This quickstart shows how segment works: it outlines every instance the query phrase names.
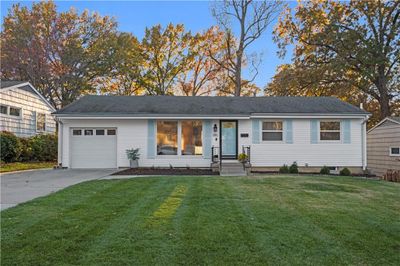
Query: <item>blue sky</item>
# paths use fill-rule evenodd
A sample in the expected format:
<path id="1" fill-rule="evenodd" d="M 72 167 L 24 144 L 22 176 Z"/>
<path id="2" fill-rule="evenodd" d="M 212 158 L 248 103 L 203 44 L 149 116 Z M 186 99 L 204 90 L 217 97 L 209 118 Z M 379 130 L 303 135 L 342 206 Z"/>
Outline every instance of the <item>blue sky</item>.
<path id="1" fill-rule="evenodd" d="M 59 11 L 65 11 L 73 7 L 80 11 L 87 9 L 90 11 L 95 11 L 101 14 L 115 17 L 118 22 L 120 32 L 121 31 L 131 32 L 140 39 L 143 37 L 145 27 L 150 27 L 157 24 L 165 25 L 171 22 L 175 24 L 180 23 L 184 24 L 186 29 L 195 32 L 201 31 L 217 24 L 211 14 L 210 7 L 212 2 L 202 1 L 55 1 Z M 250 53 L 255 51 L 263 53 L 263 61 L 259 68 L 259 74 L 254 82 L 262 88 L 268 83 L 274 74 L 277 66 L 286 62 L 290 62 L 291 53 L 288 51 L 287 56 L 283 59 L 279 58 L 276 53 L 278 48 L 272 39 L 272 25 L 260 39 L 256 40 L 249 48 L 248 52 Z M 1 1 L 1 12 L 2 22 L 4 16 L 8 13 L 8 9 L 15 3 L 20 2 L 22 5 L 31 6 L 32 1 Z M 250 78 L 248 71 L 244 71 L 244 78 Z M 293 7 L 297 2 L 286 2 Z"/>

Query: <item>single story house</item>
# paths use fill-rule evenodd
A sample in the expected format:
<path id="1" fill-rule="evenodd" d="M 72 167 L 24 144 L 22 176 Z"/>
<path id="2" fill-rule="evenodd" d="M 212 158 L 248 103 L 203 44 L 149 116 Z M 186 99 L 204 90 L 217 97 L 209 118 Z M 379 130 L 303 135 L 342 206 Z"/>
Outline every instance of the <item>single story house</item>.
<path id="1" fill-rule="evenodd" d="M 8 131 L 13 133 L 20 137 L 29 137 L 37 134 L 50 133 L 55 133 L 56 129 L 56 123 L 52 114 L 55 110 L 51 104 L 28 82 L 22 81 L 0 81 L 0 131 Z"/>
<path id="2" fill-rule="evenodd" d="M 366 168 L 366 122 L 370 113 L 332 97 L 227 97 L 143 96 L 92 96 L 83 97 L 62 109 L 54 113 L 59 124 L 59 162 L 63 167 L 74 168 L 110 168 L 129 167 L 129 162 L 126 156 L 126 149 L 139 148 L 141 156 L 138 164 L 142 167 L 176 167 L 209 168 L 214 160 L 235 161 L 240 153 L 246 151 L 250 156 L 250 162 L 253 169 L 267 170 L 276 169 L 284 164 L 292 164 L 295 160 L 303 170 L 318 171 L 323 165 L 335 168 L 347 167 L 353 171 L 360 171 Z"/>
<path id="3" fill-rule="evenodd" d="M 367 160 L 368 164 L 368 168 L 372 174 L 379 176 L 383 176 L 388 170 L 400 170 L 400 117 L 387 117 L 381 121 L 367 132 L 367 149 L 368 155 Z"/>

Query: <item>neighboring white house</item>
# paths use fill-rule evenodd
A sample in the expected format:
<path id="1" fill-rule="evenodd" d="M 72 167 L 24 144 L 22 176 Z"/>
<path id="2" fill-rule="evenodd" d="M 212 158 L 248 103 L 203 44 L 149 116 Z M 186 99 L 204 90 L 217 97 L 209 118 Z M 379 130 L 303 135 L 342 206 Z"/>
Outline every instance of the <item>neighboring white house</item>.
<path id="1" fill-rule="evenodd" d="M 366 168 L 366 124 L 369 114 L 363 110 L 332 97 L 196 97 L 174 96 L 86 96 L 54 113 L 59 123 L 59 162 L 63 167 L 76 168 L 108 168 L 129 167 L 129 162 L 126 156 L 126 149 L 140 148 L 141 157 L 138 164 L 143 167 L 198 167 L 207 168 L 219 157 L 224 161 L 235 160 L 242 151 L 249 151 L 251 165 L 253 169 L 268 170 L 276 169 L 284 164 L 292 164 L 295 160 L 303 170 L 318 171 L 323 166 L 339 168 L 347 167 L 356 172 Z"/>
<path id="2" fill-rule="evenodd" d="M 367 136 L 368 165 L 368 169 L 374 174 L 378 176 L 381 176 L 385 174 L 387 170 L 400 170 L 400 117 L 387 117 L 380 122 L 375 126 L 368 131 Z"/>
<path id="3" fill-rule="evenodd" d="M 52 106 L 29 82 L 19 81 L 1 81 L 0 98 L 0 131 L 7 131 L 12 132 L 18 136 L 23 137 L 28 137 L 43 133 L 55 133 L 56 129 L 56 123 L 52 114 L 55 110 Z"/>

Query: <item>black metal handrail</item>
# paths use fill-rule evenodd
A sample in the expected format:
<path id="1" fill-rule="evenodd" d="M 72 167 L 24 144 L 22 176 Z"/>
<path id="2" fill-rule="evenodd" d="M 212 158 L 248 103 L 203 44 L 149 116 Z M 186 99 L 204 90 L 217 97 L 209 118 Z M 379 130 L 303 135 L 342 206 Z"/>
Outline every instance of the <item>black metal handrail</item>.
<path id="1" fill-rule="evenodd" d="M 242 153 L 245 154 L 246 154 L 246 158 L 245 162 L 248 163 L 250 163 L 251 159 L 251 153 L 250 146 L 242 146 Z"/>
<path id="2" fill-rule="evenodd" d="M 221 161 L 220 159 L 220 155 L 219 148 L 218 146 L 212 146 L 211 151 L 211 159 L 213 163 L 215 163 Z"/>

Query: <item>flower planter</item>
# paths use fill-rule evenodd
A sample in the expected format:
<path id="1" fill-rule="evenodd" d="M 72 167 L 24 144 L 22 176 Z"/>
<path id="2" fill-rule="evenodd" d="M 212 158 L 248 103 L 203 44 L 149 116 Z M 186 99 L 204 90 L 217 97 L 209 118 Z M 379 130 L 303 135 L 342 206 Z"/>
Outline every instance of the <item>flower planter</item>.
<path id="1" fill-rule="evenodd" d="M 138 168 L 138 160 L 130 160 L 130 168 Z"/>

